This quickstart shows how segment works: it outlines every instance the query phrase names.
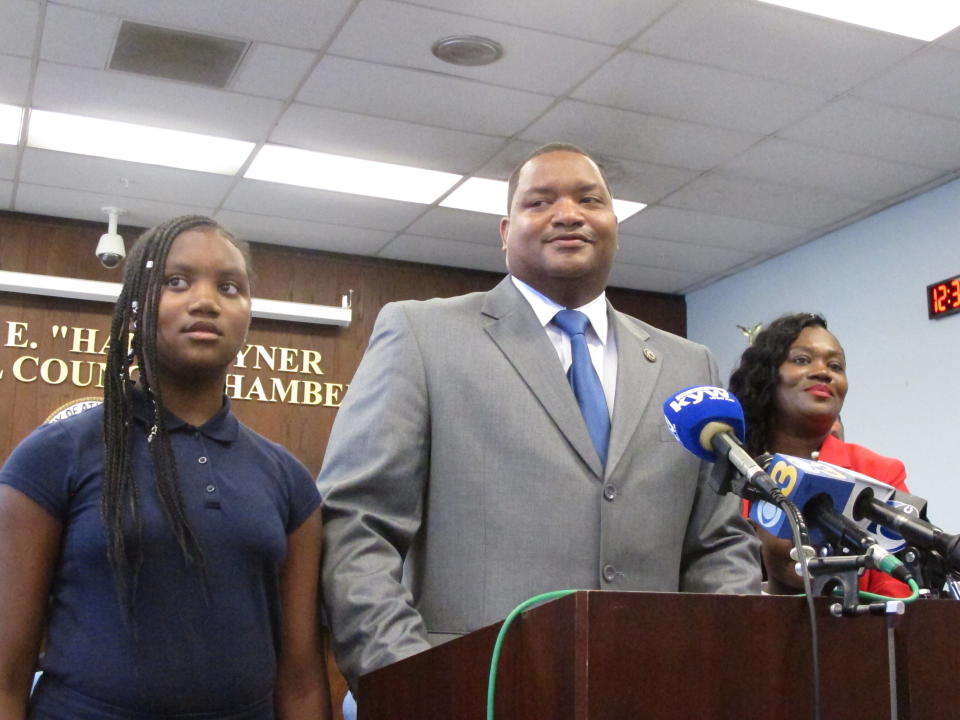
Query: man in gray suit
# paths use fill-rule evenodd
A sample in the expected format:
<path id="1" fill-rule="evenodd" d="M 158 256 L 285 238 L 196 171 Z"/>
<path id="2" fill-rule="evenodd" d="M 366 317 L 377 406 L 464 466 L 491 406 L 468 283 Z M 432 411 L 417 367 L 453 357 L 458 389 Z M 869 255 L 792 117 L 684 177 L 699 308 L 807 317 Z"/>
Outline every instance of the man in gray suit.
<path id="1" fill-rule="evenodd" d="M 339 410 L 318 482 L 324 501 L 323 593 L 338 662 L 354 690 L 360 675 L 428 648 L 432 644 L 503 619 L 517 603 L 539 593 L 563 588 L 744 593 L 759 593 L 760 576 L 757 540 L 741 517 L 736 497 L 718 497 L 706 486 L 704 468 L 670 436 L 660 410 L 668 394 L 695 384 L 717 385 L 717 369 L 707 349 L 615 311 L 603 294 L 618 244 L 610 191 L 597 163 L 576 147 L 554 144 L 537 150 L 511 177 L 507 216 L 499 229 L 510 275 L 491 291 L 446 299 L 390 303 L 379 314 L 368 348 Z M 581 352 L 578 367 L 591 375 L 602 417 L 583 412 L 565 374 Z M 579 339 L 557 326 L 557 311 L 579 309 L 590 323 Z"/>

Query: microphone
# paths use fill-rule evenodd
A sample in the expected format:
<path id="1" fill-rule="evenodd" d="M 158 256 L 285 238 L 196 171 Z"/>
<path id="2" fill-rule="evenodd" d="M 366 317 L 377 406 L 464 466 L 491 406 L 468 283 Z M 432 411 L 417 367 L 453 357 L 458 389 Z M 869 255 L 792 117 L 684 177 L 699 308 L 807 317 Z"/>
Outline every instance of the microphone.
<path id="1" fill-rule="evenodd" d="M 951 568 L 960 570 L 960 535 L 947 533 L 920 517 L 915 518 L 903 511 L 877 500 L 872 490 L 868 488 L 862 491 L 854 502 L 852 514 L 855 520 L 866 519 L 896 532 L 916 547 L 935 550 L 940 554 Z"/>
<path id="2" fill-rule="evenodd" d="M 737 494 L 750 500 L 761 498 L 778 505 L 782 502 L 782 495 L 773 481 L 762 468 L 743 448 L 742 441 L 745 436 L 745 426 L 743 409 L 736 397 L 723 388 L 708 386 L 694 386 L 681 391 L 666 400 L 663 406 L 665 422 L 676 440 L 694 455 L 711 462 L 728 461 L 746 481 L 745 485 L 734 486 L 728 483 L 721 482 L 722 487 L 714 487 L 721 495 L 731 489 Z"/>
<path id="3" fill-rule="evenodd" d="M 869 490 L 873 497 L 880 498 L 879 504 L 885 506 L 886 502 L 897 498 L 898 494 L 892 487 L 860 473 L 838 467 L 828 463 L 781 454 L 776 454 L 767 466 L 771 477 L 782 493 L 799 507 L 806 517 L 809 513 L 808 506 L 815 497 L 824 496 L 829 499 L 831 508 L 848 520 L 855 517 L 854 508 L 862 493 Z M 788 522 L 780 509 L 762 501 L 751 505 L 750 517 L 756 524 L 775 536 L 788 539 L 792 537 Z M 904 538 L 892 531 L 883 522 L 877 523 L 888 528 L 886 532 L 867 527 L 868 523 L 864 522 L 858 527 L 869 535 L 875 543 L 888 552 L 897 552 L 906 546 Z M 821 528 L 811 521 L 811 540 L 816 544 L 822 544 L 826 539 Z"/>
<path id="4" fill-rule="evenodd" d="M 804 516 L 810 526 L 818 528 L 828 536 L 835 545 L 847 548 L 868 558 L 868 565 L 891 575 L 905 584 L 913 577 L 901 561 L 882 547 L 875 536 L 836 510 L 830 495 L 820 493 L 810 500 L 803 509 Z M 864 493 L 873 492 L 868 489 Z"/>

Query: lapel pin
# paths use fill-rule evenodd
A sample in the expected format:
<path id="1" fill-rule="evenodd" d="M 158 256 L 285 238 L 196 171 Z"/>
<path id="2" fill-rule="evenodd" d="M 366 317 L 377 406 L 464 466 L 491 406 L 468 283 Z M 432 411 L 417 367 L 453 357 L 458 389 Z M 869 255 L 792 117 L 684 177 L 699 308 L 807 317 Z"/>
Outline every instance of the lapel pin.
<path id="1" fill-rule="evenodd" d="M 643 354 L 647 361 L 652 362 L 650 363 L 656 362 L 657 357 L 655 353 L 651 350 L 647 348 L 643 348 Z"/>

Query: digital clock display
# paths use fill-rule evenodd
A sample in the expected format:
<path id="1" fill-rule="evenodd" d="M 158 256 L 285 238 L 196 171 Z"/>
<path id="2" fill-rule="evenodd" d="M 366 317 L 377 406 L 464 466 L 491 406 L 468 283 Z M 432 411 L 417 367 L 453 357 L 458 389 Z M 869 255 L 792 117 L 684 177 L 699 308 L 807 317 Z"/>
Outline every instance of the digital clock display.
<path id="1" fill-rule="evenodd" d="M 960 312 L 960 275 L 927 286 L 927 294 L 929 318 L 934 319 Z"/>

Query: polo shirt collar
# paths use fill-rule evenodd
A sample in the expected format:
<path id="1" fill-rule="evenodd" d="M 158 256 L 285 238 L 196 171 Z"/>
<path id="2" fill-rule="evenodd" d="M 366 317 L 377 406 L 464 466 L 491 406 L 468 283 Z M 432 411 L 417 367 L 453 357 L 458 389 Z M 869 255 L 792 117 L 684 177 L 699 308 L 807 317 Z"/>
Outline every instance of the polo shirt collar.
<path id="1" fill-rule="evenodd" d="M 222 406 L 216 414 L 200 427 L 194 428 L 178 417 L 165 410 L 165 419 L 168 432 L 182 430 L 189 431 L 195 429 L 205 436 L 220 442 L 227 443 L 235 441 L 239 432 L 239 422 L 231 411 L 231 402 L 229 397 L 224 394 Z M 131 388 L 132 410 L 133 417 L 145 427 L 148 423 L 150 414 L 147 406 L 147 399 L 144 392 L 135 385 Z"/>

